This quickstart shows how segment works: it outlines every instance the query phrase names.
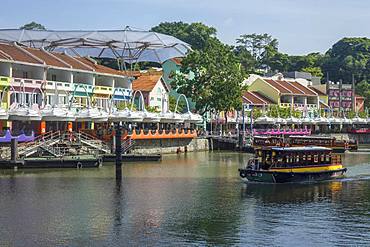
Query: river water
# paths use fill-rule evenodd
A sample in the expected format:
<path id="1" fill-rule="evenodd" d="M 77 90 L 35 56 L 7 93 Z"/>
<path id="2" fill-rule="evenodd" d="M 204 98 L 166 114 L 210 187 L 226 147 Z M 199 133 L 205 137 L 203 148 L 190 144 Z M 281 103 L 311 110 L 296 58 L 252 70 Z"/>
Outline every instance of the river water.
<path id="1" fill-rule="evenodd" d="M 305 184 L 244 184 L 239 179 L 237 169 L 247 162 L 249 154 L 200 152 L 165 156 L 161 163 L 134 163 L 126 164 L 123 169 L 124 178 L 120 184 L 114 180 L 114 167 L 110 165 L 95 169 L 0 171 L 0 246 L 30 247 L 35 246 L 181 246 L 186 245 L 205 246 L 370 246 L 370 153 L 346 154 L 343 162 L 349 169 L 346 178 L 336 181 Z"/>

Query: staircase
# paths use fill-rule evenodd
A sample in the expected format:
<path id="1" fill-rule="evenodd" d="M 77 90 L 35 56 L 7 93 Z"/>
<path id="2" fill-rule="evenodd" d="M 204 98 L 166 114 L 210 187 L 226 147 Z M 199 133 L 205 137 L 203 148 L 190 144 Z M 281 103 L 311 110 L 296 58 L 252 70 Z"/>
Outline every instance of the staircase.
<path id="1" fill-rule="evenodd" d="M 24 158 L 28 157 L 33 154 L 35 153 L 41 148 L 47 151 L 50 150 L 51 155 L 57 155 L 49 148 L 61 141 L 61 135 L 60 131 L 56 131 L 58 132 L 48 132 L 43 135 L 36 137 L 34 141 L 29 143 L 20 144 L 18 149 L 18 153 L 19 157 Z"/>
<path id="2" fill-rule="evenodd" d="M 135 140 L 133 140 L 129 138 L 127 139 L 126 140 L 122 142 L 122 153 L 126 153 L 130 151 L 134 146 L 135 144 Z"/>
<path id="3" fill-rule="evenodd" d="M 80 143 L 90 147 L 91 148 L 96 151 L 104 153 L 110 153 L 110 148 L 101 140 L 93 136 L 88 134 L 81 131 L 75 134 L 77 139 Z"/>

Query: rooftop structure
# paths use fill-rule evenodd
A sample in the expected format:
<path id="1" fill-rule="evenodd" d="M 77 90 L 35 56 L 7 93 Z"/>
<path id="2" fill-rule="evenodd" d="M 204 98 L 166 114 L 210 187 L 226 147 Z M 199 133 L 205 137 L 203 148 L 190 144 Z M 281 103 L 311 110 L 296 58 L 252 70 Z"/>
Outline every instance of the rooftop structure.
<path id="1" fill-rule="evenodd" d="M 263 101 L 267 101 L 268 100 L 282 107 L 289 107 L 293 109 L 300 110 L 306 109 L 311 110 L 319 109 L 319 97 L 318 93 L 313 90 L 299 80 L 289 79 L 285 79 L 280 73 L 279 75 L 271 77 L 252 76 L 253 80 L 251 81 L 247 80 L 249 85 L 248 91 L 257 96 L 256 93 L 262 96 L 257 98 L 264 98 Z M 253 101 L 252 96 L 253 95 L 249 95 L 249 100 Z"/>

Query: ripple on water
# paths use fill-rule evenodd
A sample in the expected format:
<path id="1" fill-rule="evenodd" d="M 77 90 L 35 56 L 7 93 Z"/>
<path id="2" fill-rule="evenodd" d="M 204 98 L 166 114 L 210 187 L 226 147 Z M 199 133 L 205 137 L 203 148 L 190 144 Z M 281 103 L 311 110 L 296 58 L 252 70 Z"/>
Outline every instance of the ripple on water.
<path id="1" fill-rule="evenodd" d="M 0 246 L 121 246 L 125 245 L 142 246 L 204 245 L 221 246 L 310 246 L 357 245 L 370 246 L 369 232 L 370 224 L 370 186 L 369 155 L 351 154 L 345 157 L 346 165 L 349 169 L 348 176 L 340 180 L 318 183 L 275 185 L 271 184 L 242 184 L 238 177 L 237 168 L 243 165 L 250 156 L 243 154 L 217 153 L 198 153 L 185 156 L 166 156 L 161 163 L 147 163 L 126 165 L 123 169 L 125 177 L 121 185 L 114 182 L 114 166 L 106 166 L 100 169 L 84 170 L 40 171 L 2 172 L 0 179 Z"/>

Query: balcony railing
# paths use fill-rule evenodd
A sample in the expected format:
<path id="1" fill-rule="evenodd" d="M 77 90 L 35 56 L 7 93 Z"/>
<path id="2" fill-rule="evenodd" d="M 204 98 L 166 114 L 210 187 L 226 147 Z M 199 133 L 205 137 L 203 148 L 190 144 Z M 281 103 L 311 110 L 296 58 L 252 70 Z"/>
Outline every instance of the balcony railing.
<path id="1" fill-rule="evenodd" d="M 113 92 L 113 88 L 108 86 L 95 86 L 94 89 L 94 93 L 101 94 L 112 94 Z"/>
<path id="2" fill-rule="evenodd" d="M 294 103 L 293 105 L 295 109 L 304 109 L 306 107 L 309 109 L 315 109 L 317 108 L 317 104 L 307 104 L 307 105 L 300 103 Z M 291 103 L 280 103 L 280 106 L 283 107 L 291 107 Z"/>
<path id="3" fill-rule="evenodd" d="M 11 82 L 12 86 L 21 86 L 22 82 L 25 87 L 40 88 L 43 82 L 43 80 L 36 79 L 16 78 L 12 78 Z"/>
<path id="4" fill-rule="evenodd" d="M 117 100 L 126 99 L 130 99 L 132 95 L 132 91 L 131 89 L 123 88 L 115 88 L 118 90 L 114 90 L 113 88 L 114 94 L 114 99 Z"/>
<path id="5" fill-rule="evenodd" d="M 57 87 L 58 90 L 71 91 L 73 90 L 73 86 L 72 83 L 67 82 L 55 81 L 47 81 L 46 84 L 46 89 L 51 90 L 53 90 Z"/>

